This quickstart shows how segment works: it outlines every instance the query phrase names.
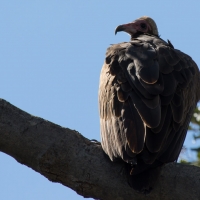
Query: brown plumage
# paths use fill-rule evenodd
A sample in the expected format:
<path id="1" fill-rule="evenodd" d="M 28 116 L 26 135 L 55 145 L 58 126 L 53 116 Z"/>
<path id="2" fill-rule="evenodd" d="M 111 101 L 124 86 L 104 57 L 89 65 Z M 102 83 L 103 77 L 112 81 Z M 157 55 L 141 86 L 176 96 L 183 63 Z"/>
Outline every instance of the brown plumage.
<path id="1" fill-rule="evenodd" d="M 105 62 L 102 69 L 100 78 L 99 95 L 100 122 L 101 132 L 101 140 L 103 149 L 113 162 L 117 157 L 128 163 L 130 172 L 133 177 L 144 174 L 143 178 L 139 177 L 140 183 L 131 183 L 134 188 L 146 192 L 149 188 L 149 184 L 145 184 L 141 183 L 148 175 L 144 173 L 150 169 L 165 163 L 176 161 L 181 150 L 194 109 L 200 96 L 199 91 L 200 82 L 199 69 L 191 57 L 174 48 L 172 44 L 161 39 L 158 35 L 158 30 L 154 21 L 148 17 L 142 17 L 129 24 L 121 25 L 117 27 L 116 32 L 125 31 L 131 35 L 131 41 L 118 44 L 112 45 L 107 49 Z"/>

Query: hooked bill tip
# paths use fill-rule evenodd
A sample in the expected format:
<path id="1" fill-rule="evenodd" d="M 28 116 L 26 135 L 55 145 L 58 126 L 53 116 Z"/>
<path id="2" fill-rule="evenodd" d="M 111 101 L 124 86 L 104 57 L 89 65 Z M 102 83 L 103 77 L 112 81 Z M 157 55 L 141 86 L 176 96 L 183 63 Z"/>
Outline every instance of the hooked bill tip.
<path id="1" fill-rule="evenodd" d="M 123 25 L 120 25 L 116 27 L 115 31 L 115 35 L 118 33 L 116 32 L 124 31 L 124 29 L 125 29 Z"/>

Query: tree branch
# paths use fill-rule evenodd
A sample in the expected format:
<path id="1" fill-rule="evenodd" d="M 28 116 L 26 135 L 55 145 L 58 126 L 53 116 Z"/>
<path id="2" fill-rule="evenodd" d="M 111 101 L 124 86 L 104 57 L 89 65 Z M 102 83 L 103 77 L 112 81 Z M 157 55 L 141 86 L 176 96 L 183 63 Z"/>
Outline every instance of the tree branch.
<path id="1" fill-rule="evenodd" d="M 4 100 L 0 99 L 0 150 L 16 159 L 20 163 L 28 166 L 43 175 L 51 181 L 60 183 L 74 190 L 79 194 L 85 197 L 91 197 L 97 199 L 111 200 L 116 199 L 127 199 L 142 200 L 147 198 L 143 194 L 139 194 L 129 187 L 124 173 L 123 172 L 123 163 L 112 163 L 103 153 L 101 146 L 85 138 L 77 131 L 62 127 L 40 118 L 31 115 L 17 108 Z M 172 163 L 162 167 L 161 174 L 156 184 L 154 189 L 148 196 L 148 200 L 153 200 L 160 199 L 164 200 L 175 199 L 200 199 L 200 168 L 194 166 Z"/>

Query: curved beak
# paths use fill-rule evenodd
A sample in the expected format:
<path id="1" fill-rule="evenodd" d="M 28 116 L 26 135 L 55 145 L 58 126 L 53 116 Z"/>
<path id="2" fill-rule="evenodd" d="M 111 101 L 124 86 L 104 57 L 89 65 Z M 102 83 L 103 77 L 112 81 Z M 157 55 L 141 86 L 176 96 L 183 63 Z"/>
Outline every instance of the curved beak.
<path id="1" fill-rule="evenodd" d="M 115 32 L 115 36 L 117 33 L 118 32 L 126 30 L 125 29 L 124 25 L 120 25 L 116 27 Z"/>
<path id="2" fill-rule="evenodd" d="M 123 31 L 129 33 L 131 35 L 136 33 L 137 32 L 135 26 L 135 22 L 131 22 L 133 23 L 130 23 L 122 25 L 117 26 L 115 30 L 115 34 L 116 36 L 117 32 Z"/>

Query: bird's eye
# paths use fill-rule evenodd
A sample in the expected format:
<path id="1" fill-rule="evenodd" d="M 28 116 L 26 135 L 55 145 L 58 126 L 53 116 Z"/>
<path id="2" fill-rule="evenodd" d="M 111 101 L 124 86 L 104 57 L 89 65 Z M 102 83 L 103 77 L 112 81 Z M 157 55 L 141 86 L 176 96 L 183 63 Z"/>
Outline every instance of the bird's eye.
<path id="1" fill-rule="evenodd" d="M 147 27 L 145 23 L 141 23 L 140 25 L 142 29 L 146 29 L 146 27 Z"/>

